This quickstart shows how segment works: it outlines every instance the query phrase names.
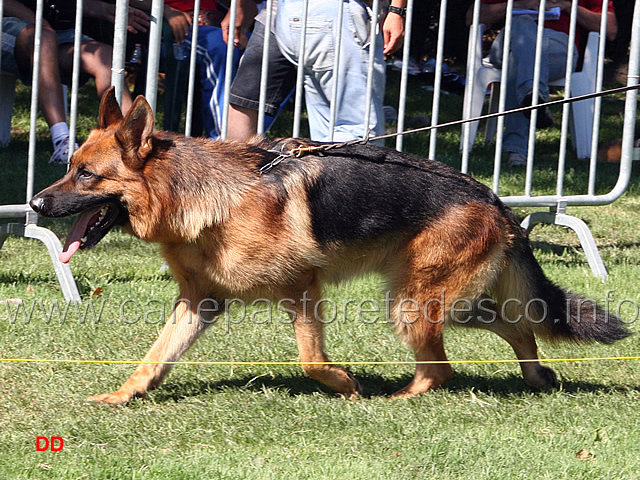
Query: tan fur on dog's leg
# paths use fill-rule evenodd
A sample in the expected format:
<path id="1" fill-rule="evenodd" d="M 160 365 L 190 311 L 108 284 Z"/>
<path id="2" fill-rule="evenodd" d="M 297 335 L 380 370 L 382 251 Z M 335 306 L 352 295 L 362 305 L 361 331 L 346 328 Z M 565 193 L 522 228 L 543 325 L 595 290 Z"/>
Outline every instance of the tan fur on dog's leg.
<path id="1" fill-rule="evenodd" d="M 323 324 L 321 319 L 314 318 L 317 310 L 315 301 L 321 297 L 317 288 L 311 286 L 304 294 L 305 302 L 296 302 L 294 329 L 301 362 L 328 362 L 329 358 L 324 352 Z M 326 385 L 338 393 L 342 394 L 349 398 L 353 398 L 361 394 L 361 388 L 357 380 L 347 371 L 343 368 L 335 365 L 302 365 L 303 370 L 312 378 Z M 303 295 L 289 295 L 285 298 L 303 298 Z"/>
<path id="2" fill-rule="evenodd" d="M 477 322 L 468 326 L 489 330 L 496 334 L 508 342 L 513 349 L 518 360 L 528 360 L 520 363 L 520 365 L 525 382 L 532 387 L 537 388 L 544 388 L 557 385 L 557 379 L 554 371 L 548 367 L 542 366 L 538 360 L 537 346 L 534 334 L 530 329 L 527 332 L 526 325 L 515 326 L 511 324 L 507 324 L 503 320 L 496 316 L 496 320 L 489 323 L 481 324 Z"/>
<path id="3" fill-rule="evenodd" d="M 192 345 L 209 323 L 203 321 L 197 314 L 199 301 L 182 300 L 176 306 L 164 327 L 160 335 L 141 362 L 177 362 L 184 352 Z M 91 397 L 87 400 L 113 405 L 123 404 L 137 396 L 143 396 L 149 390 L 158 387 L 173 365 L 161 364 L 141 363 L 127 381 L 115 392 L 99 394 Z"/>
<path id="4" fill-rule="evenodd" d="M 443 363 L 417 364 L 414 378 L 410 384 L 393 395 L 397 397 L 410 397 L 439 387 L 452 376 L 452 369 L 448 363 L 443 343 L 443 329 L 450 318 L 453 307 L 459 308 L 469 304 L 494 282 L 495 272 L 503 257 L 504 237 L 499 212 L 493 207 L 480 204 L 470 204 L 449 209 L 441 218 L 414 238 L 407 246 L 405 266 L 393 281 L 395 304 L 393 313 L 397 332 L 413 350 L 417 361 L 437 361 Z M 484 218 L 485 222 L 478 222 L 477 218 Z M 449 234 L 453 231 L 458 232 L 454 237 Z"/>
<path id="5" fill-rule="evenodd" d="M 451 366 L 447 363 L 437 363 L 431 364 L 416 364 L 416 371 L 413 379 L 409 384 L 393 394 L 392 396 L 396 398 L 408 398 L 428 391 L 439 387 L 451 378 L 453 374 Z M 447 360 L 442 337 L 431 339 L 421 350 L 415 352 L 416 361 L 421 362 L 435 361 L 444 362 Z"/>
<path id="6" fill-rule="evenodd" d="M 530 386 L 536 388 L 544 388 L 557 386 L 557 378 L 555 372 L 551 368 L 543 366 L 538 362 L 537 346 L 533 332 L 531 335 L 518 337 L 514 337 L 501 335 L 512 347 L 516 355 L 519 360 L 533 360 L 520 363 L 521 368 L 525 382 Z"/>
<path id="7" fill-rule="evenodd" d="M 478 301 L 472 314 L 465 317 L 464 321 L 457 319 L 456 324 L 460 326 L 486 330 L 494 333 L 509 343 L 519 360 L 528 360 L 520 363 L 524 379 L 527 384 L 535 388 L 543 388 L 557 385 L 557 380 L 554 371 L 550 368 L 541 365 L 538 359 L 536 340 L 530 324 L 526 319 L 518 322 L 506 321 L 499 315 L 498 311 L 507 312 L 507 308 L 501 304 L 497 309 L 494 300 L 484 294 Z M 514 318 L 522 314 L 517 310 L 512 310 L 510 314 Z M 482 308 L 478 308 L 481 303 Z"/>
<path id="8" fill-rule="evenodd" d="M 416 362 L 439 362 L 431 363 L 417 364 L 414 378 L 409 384 L 394 394 L 393 397 L 407 398 L 437 388 L 450 379 L 453 373 L 451 366 L 448 364 L 443 342 L 443 333 L 446 315 L 448 315 L 449 305 L 442 305 L 436 302 L 429 304 L 432 308 L 418 308 L 408 307 L 407 312 L 400 302 L 394 313 L 397 331 L 414 351 Z M 423 292 L 416 292 L 405 286 L 401 295 L 397 294 L 395 298 L 401 298 L 408 299 L 411 306 L 415 300 L 416 305 L 425 306 L 431 300 L 437 299 L 435 290 L 431 292 L 427 291 L 424 297 L 420 296 Z"/>

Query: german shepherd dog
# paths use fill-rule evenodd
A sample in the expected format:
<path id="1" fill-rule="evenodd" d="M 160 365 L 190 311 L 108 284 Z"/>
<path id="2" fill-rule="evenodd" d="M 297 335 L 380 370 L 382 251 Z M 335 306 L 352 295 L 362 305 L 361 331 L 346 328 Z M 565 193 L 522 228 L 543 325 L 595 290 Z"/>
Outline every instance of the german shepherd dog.
<path id="1" fill-rule="evenodd" d="M 278 154 L 319 144 L 299 139 L 259 140 L 247 143 L 191 138 L 155 130 L 152 112 L 144 97 L 138 97 L 124 118 L 111 89 L 101 101 L 99 124 L 73 156 L 68 174 L 32 198 L 31 207 L 42 216 L 63 217 L 78 214 L 60 257 L 66 263 L 78 249 L 94 246 L 116 224 L 143 240 L 157 242 L 178 283 L 180 300 L 143 362 L 176 362 L 211 322 L 191 320 L 223 313 L 196 307 L 210 298 L 223 310 L 224 299 L 306 299 L 305 305 L 295 303 L 289 310 L 304 371 L 343 396 L 354 397 L 361 391 L 358 381 L 343 368 L 330 362 L 324 351 L 322 318 L 315 316 L 313 305 L 321 306 L 322 284 L 344 280 L 367 271 L 379 272 L 386 280 L 393 303 L 389 310 L 399 336 L 416 354 L 415 378 L 395 395 L 410 397 L 438 387 L 453 375 L 442 344 L 445 323 L 482 328 L 498 334 L 513 347 L 527 384 L 540 388 L 556 384 L 555 373 L 538 362 L 535 336 L 573 341 L 610 343 L 630 335 L 621 320 L 587 300 L 559 288 L 545 277 L 515 216 L 488 187 L 443 164 L 372 145 L 350 145 L 298 157 Z M 90 399 L 109 404 L 121 404 L 159 385 L 171 367 L 161 363 L 142 363 L 118 391 L 96 395 Z"/>

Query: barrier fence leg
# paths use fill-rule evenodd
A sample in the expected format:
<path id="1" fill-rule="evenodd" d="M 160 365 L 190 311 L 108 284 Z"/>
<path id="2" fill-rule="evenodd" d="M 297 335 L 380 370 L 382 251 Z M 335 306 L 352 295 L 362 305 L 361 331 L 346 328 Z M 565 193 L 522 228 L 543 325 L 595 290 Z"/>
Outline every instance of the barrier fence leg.
<path id="1" fill-rule="evenodd" d="M 608 273 L 599 253 L 599 251 L 592 234 L 586 223 L 581 219 L 562 213 L 553 210 L 549 212 L 536 212 L 528 216 L 522 221 L 521 226 L 529 233 L 534 226 L 539 223 L 545 223 L 567 227 L 576 232 L 580 241 L 590 267 L 594 275 L 600 278 L 605 283 Z"/>
<path id="2" fill-rule="evenodd" d="M 79 292 L 69 265 L 61 262 L 58 257 L 62 250 L 62 246 L 57 236 L 49 230 L 34 223 L 28 221 L 26 225 L 21 223 L 9 223 L 0 225 L 0 249 L 9 235 L 19 236 L 38 240 L 44 244 L 48 251 L 66 303 L 80 303 L 81 300 Z"/>

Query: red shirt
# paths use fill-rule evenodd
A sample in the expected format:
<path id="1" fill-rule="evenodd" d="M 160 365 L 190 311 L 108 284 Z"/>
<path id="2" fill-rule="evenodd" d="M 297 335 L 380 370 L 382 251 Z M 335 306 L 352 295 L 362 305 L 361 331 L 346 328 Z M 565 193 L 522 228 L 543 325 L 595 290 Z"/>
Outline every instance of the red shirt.
<path id="1" fill-rule="evenodd" d="M 569 34 L 570 20 L 570 16 L 563 11 L 559 19 L 545 21 L 544 27 Z M 601 13 L 602 11 L 602 0 L 578 0 L 578 5 L 586 8 L 594 12 Z M 583 37 L 586 37 L 586 31 L 578 25 L 576 25 L 576 45 L 583 46 Z M 481 3 L 488 4 L 493 4 L 506 3 L 506 0 L 481 0 Z M 613 14 L 614 12 L 613 2 L 609 0 L 608 7 L 609 14 Z"/>
<path id="2" fill-rule="evenodd" d="M 194 0 L 164 0 L 164 3 L 178 10 L 185 12 L 189 11 L 194 9 Z M 201 0 L 200 7 L 201 10 L 217 10 L 217 0 Z"/>

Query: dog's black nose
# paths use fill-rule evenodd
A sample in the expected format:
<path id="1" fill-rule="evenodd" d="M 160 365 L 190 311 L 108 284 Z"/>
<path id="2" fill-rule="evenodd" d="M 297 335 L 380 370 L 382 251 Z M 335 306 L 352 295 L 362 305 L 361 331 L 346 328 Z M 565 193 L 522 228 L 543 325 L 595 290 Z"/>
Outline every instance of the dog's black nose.
<path id="1" fill-rule="evenodd" d="M 37 196 L 33 198 L 32 198 L 30 202 L 29 203 L 31 207 L 36 213 L 40 213 L 41 212 L 43 207 L 44 207 L 44 199 L 41 197 L 37 197 Z"/>

